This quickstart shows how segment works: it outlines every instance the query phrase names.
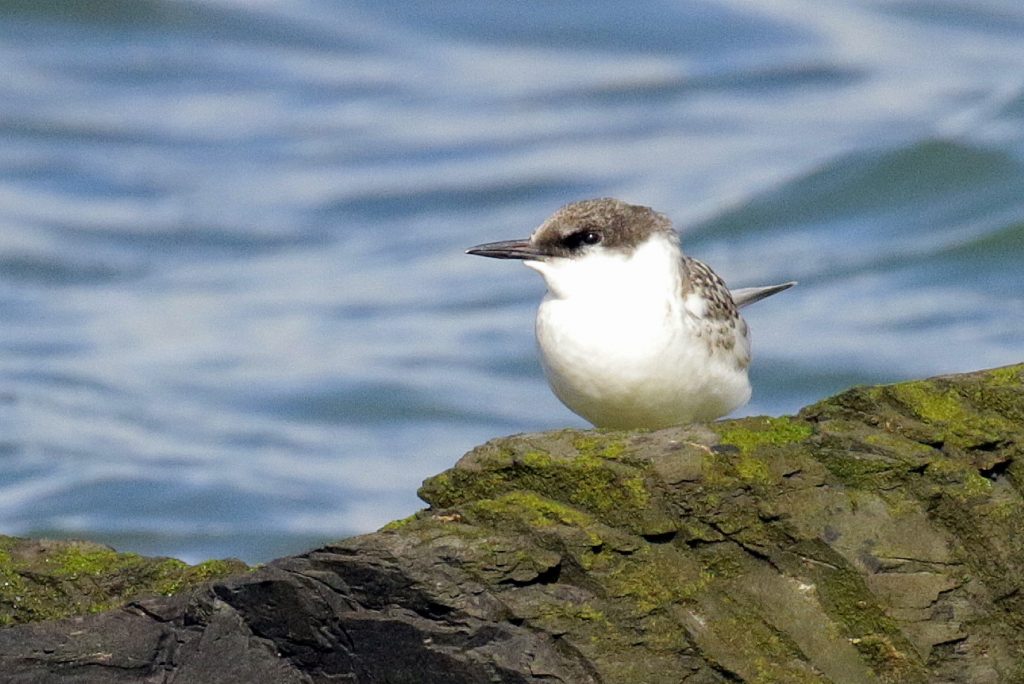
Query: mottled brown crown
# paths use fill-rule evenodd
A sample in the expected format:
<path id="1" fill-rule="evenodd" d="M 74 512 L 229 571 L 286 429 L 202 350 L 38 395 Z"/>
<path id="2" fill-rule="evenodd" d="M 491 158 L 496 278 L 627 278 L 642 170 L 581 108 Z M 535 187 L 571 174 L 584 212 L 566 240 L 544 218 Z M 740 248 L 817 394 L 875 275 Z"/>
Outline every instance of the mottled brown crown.
<path id="1" fill-rule="evenodd" d="M 646 206 L 634 205 L 612 198 L 600 198 L 574 202 L 561 207 L 536 230 L 531 238 L 531 244 L 551 256 L 571 257 L 578 252 L 570 246 L 573 236 L 592 231 L 600 234 L 603 248 L 630 252 L 654 234 L 659 233 L 676 238 L 669 218 Z"/>

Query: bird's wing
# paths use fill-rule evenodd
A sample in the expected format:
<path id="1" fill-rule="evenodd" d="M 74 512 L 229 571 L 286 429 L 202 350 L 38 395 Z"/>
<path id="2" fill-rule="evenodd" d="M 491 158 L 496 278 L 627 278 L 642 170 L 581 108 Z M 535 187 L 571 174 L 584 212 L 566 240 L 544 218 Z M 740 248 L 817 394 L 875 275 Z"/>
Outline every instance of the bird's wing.
<path id="1" fill-rule="evenodd" d="M 796 281 L 792 281 L 784 283 L 770 286 L 742 288 L 729 291 L 737 308 L 741 308 L 747 305 L 761 300 L 796 285 Z"/>

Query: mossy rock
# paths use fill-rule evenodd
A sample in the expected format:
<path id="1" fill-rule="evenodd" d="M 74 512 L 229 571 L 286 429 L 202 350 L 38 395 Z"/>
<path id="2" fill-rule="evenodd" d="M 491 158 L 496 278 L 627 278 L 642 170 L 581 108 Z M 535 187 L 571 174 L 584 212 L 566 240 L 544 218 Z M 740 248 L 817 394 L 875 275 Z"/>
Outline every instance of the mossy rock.
<path id="1" fill-rule="evenodd" d="M 1024 615 L 1016 609 L 1024 572 L 1024 506 L 1020 492 L 1024 438 L 1024 365 L 978 373 L 851 390 L 810 407 L 793 417 L 741 419 L 657 432 L 564 431 L 497 439 L 468 453 L 454 469 L 426 481 L 419 494 L 432 508 L 398 533 L 411 537 L 444 524 L 448 537 L 487 538 L 459 559 L 464 571 L 495 586 L 487 571 L 500 566 L 488 550 L 495 544 L 547 555 L 531 592 L 508 576 L 495 587 L 502 601 L 536 629 L 557 629 L 558 637 L 596 663 L 604 681 L 678 682 L 683 671 L 747 681 L 921 682 L 944 681 L 1024 681 Z"/>
<path id="2" fill-rule="evenodd" d="M 101 612 L 145 596 L 173 594 L 206 581 L 245 571 L 248 567 L 239 560 L 212 560 L 193 566 L 172 558 L 149 558 L 131 553 L 119 553 L 106 546 L 86 541 L 32 540 L 0 535 L 0 626 Z"/>
<path id="3" fill-rule="evenodd" d="M 168 599 L 150 598 L 139 611 L 92 615 L 33 631 L 35 624 L 0 630 L 0 670 L 30 681 L 85 672 L 137 682 L 172 671 L 191 682 L 359 681 L 474 684 L 478 682 L 615 683 L 808 682 L 859 683 L 1024 682 L 1024 365 L 884 386 L 855 388 L 783 418 L 753 417 L 651 432 L 561 431 L 496 439 L 473 450 L 447 471 L 426 481 L 419 493 L 430 507 L 369 535 L 341 541 Z M 59 587 L 96 570 L 88 550 L 48 575 Z M 136 590 L 112 591 L 109 585 L 96 601 L 82 601 L 73 613 L 114 605 Z M 174 561 L 155 559 L 144 586 L 167 588 Z M 101 558 L 133 568 L 142 560 L 105 551 Z M 69 639 L 88 628 L 102 637 L 80 644 Z M 149 634 L 148 642 L 101 636 L 127 633 Z M 117 665 L 96 662 L 95 653 L 111 654 Z"/>

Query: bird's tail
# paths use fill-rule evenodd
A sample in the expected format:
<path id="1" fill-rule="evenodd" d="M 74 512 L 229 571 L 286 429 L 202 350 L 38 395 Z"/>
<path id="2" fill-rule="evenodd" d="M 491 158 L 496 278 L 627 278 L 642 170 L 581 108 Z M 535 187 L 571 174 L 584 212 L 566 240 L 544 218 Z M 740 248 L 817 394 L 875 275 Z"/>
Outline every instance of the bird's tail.
<path id="1" fill-rule="evenodd" d="M 737 308 L 741 308 L 748 305 L 785 290 L 797 284 L 796 280 L 785 283 L 769 286 L 742 288 L 729 291 Z"/>

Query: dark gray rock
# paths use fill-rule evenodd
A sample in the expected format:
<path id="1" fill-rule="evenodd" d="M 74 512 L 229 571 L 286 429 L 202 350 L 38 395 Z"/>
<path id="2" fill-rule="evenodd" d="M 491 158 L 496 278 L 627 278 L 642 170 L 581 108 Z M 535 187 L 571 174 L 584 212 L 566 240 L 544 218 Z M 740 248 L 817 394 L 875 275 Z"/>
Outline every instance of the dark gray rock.
<path id="1" fill-rule="evenodd" d="M 0 681 L 9 682 L 208 682 L 249 684 L 327 681 L 450 683 L 468 682 L 597 681 L 582 658 L 547 635 L 510 622 L 506 610 L 480 587 L 477 595 L 460 596 L 457 584 L 429 580 L 404 567 L 392 550 L 369 537 L 277 562 L 258 571 L 219 582 L 190 593 L 135 602 L 118 610 L 57 621 L 32 623 L 0 630 Z"/>

